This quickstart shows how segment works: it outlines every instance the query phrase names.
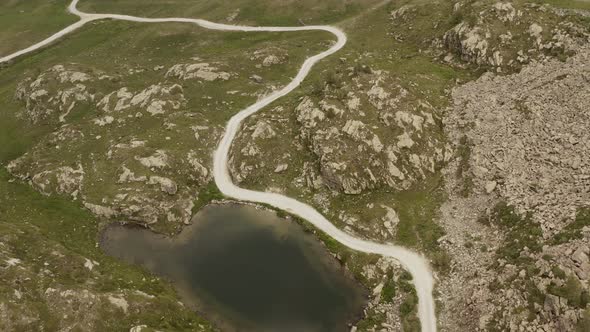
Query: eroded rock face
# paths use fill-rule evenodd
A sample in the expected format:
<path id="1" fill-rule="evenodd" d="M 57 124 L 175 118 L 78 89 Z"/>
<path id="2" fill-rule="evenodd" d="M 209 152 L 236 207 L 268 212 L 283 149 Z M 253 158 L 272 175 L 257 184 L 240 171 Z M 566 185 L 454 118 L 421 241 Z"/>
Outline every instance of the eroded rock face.
<path id="1" fill-rule="evenodd" d="M 488 63 L 488 52 L 489 44 L 486 38 L 486 35 L 482 28 L 478 27 L 470 27 L 467 23 L 461 22 L 445 35 L 444 40 L 448 48 L 453 49 L 460 55 L 461 59 L 468 62 L 472 62 L 476 64 L 481 64 Z"/>

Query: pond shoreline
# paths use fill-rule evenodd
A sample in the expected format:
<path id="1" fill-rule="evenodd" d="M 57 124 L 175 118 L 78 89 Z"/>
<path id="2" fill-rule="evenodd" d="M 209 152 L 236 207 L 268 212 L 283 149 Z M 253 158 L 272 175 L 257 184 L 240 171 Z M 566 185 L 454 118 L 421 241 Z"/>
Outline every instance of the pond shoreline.
<path id="1" fill-rule="evenodd" d="M 173 235 L 169 235 L 156 232 L 149 227 L 132 223 L 123 223 L 113 222 L 101 228 L 99 235 L 99 245 L 104 252 L 119 259 L 125 260 L 111 253 L 115 249 L 107 235 L 111 232 L 125 230 L 144 232 L 149 232 L 150 236 L 167 245 L 179 244 L 189 239 L 204 226 L 199 224 L 199 218 L 203 218 L 202 214 L 205 214 L 212 209 L 239 209 L 248 208 L 254 211 L 268 214 L 281 221 L 288 221 L 283 225 L 273 220 L 277 227 L 297 227 L 309 242 L 311 238 L 323 252 L 314 251 L 313 259 L 334 273 L 338 274 L 341 279 L 352 285 L 362 293 L 362 305 L 354 312 L 347 314 L 344 319 L 346 328 L 341 330 L 347 330 L 356 323 L 364 318 L 364 314 L 370 299 L 370 293 L 366 285 L 361 282 L 346 266 L 339 258 L 337 253 L 330 251 L 330 249 L 312 229 L 302 224 L 295 218 L 288 216 L 278 215 L 277 211 L 260 204 L 238 202 L 233 200 L 212 201 L 200 209 L 193 217 L 190 225 L 185 226 L 182 230 Z M 228 319 L 223 307 L 211 311 L 210 306 L 204 303 L 208 301 L 194 294 L 195 289 L 190 289 L 186 282 L 180 282 L 170 277 L 155 272 L 144 264 L 128 262 L 139 265 L 154 275 L 171 283 L 177 291 L 178 295 L 184 304 L 210 321 L 217 327 L 224 331 L 243 330 L 233 328 L 232 320 L 235 321 L 235 317 Z M 284 235 L 290 239 L 293 235 L 288 233 Z M 264 293 L 261 289 L 260 293 Z"/>

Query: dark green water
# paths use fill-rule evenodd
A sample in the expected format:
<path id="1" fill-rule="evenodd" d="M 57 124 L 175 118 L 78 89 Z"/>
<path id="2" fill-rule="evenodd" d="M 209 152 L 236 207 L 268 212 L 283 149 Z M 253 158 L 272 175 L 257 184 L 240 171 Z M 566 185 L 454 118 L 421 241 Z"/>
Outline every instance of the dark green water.
<path id="1" fill-rule="evenodd" d="M 258 210 L 252 207 L 232 204 L 207 206 L 195 217 L 191 226 L 174 238 L 168 238 L 143 229 L 120 226 L 109 226 L 102 235 L 102 247 L 109 254 L 134 264 L 141 264 L 156 274 L 171 280 L 185 301 L 218 325 L 223 331 L 346 331 L 349 323 L 359 318 L 366 301 L 365 291 L 345 273 L 338 263 L 312 235 L 304 232 L 298 224 L 279 218 L 272 212 Z"/>

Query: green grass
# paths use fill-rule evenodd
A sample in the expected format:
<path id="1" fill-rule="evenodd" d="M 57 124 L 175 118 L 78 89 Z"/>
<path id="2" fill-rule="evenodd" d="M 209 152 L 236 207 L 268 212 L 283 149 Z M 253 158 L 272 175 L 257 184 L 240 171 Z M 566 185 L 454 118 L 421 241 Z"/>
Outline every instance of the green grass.
<path id="1" fill-rule="evenodd" d="M 111 320 L 104 316 L 101 325 L 105 329 L 113 331 L 127 330 L 139 322 L 158 328 L 172 328 L 179 331 L 191 330 L 198 324 L 208 325 L 195 314 L 178 306 L 176 293 L 170 284 L 152 277 L 141 269 L 127 265 L 105 255 L 97 245 L 98 237 L 98 222 L 90 213 L 84 210 L 76 203 L 57 197 L 49 197 L 43 196 L 25 184 L 18 182 L 8 182 L 11 178 L 4 168 L 0 168 L 0 228 L 5 243 L 30 271 L 39 271 L 45 268 L 42 262 L 50 262 L 48 266 L 60 266 L 50 279 L 33 275 L 29 276 L 30 288 L 24 292 L 27 298 L 36 299 L 31 303 L 27 302 L 18 310 L 39 312 L 41 321 L 33 323 L 49 328 L 56 325 L 60 321 L 58 308 L 45 300 L 37 293 L 35 284 L 39 283 L 42 291 L 48 287 L 64 287 L 68 289 L 86 289 L 98 294 L 128 290 L 138 290 L 157 297 L 153 300 L 145 300 L 145 306 L 150 310 L 118 316 L 117 320 Z M 5 286 L 27 276 L 4 274 L 0 279 Z M 101 265 L 95 267 L 92 274 L 83 265 L 83 257 L 96 261 Z M 113 315 L 108 312 L 92 311 L 87 315 Z M 55 256 L 55 252 L 59 252 L 61 256 Z M 15 241 L 9 240 L 14 237 Z"/>
<path id="2" fill-rule="evenodd" d="M 143 16 L 158 17 L 175 16 L 203 18 L 215 21 L 223 21 L 239 9 L 235 21 L 243 24 L 262 25 L 299 25 L 303 22 L 307 24 L 333 23 L 358 14 L 363 10 L 379 2 L 379 0 L 359 0 L 343 1 L 333 0 L 317 1 L 311 0 L 285 1 L 263 0 L 219 0 L 215 1 L 199 0 L 194 1 L 184 0 L 171 0 L 162 5 L 161 1 L 153 0 L 138 2 L 130 0 L 82 0 L 79 7 L 83 10 L 89 12 L 112 12 Z"/>
<path id="3" fill-rule="evenodd" d="M 193 209 L 196 212 L 200 210 L 200 209 L 213 201 L 222 200 L 225 196 L 221 193 L 213 180 L 211 180 L 205 187 L 201 189 L 196 200 L 195 205 Z"/>
<path id="4" fill-rule="evenodd" d="M 492 210 L 489 216 L 480 217 L 479 221 L 485 224 L 492 224 L 500 227 L 506 235 L 504 242 L 496 251 L 497 256 L 504 259 L 512 264 L 521 264 L 528 265 L 529 259 L 520 255 L 526 246 L 533 253 L 540 251 L 543 243 L 539 240 L 542 234 L 542 231 L 539 224 L 532 221 L 531 215 L 521 216 L 517 213 L 514 207 L 509 205 L 505 202 L 499 202 Z"/>
<path id="5" fill-rule="evenodd" d="M 576 216 L 573 222 L 572 222 L 565 227 L 557 234 L 554 237 L 551 241 L 552 244 L 557 245 L 569 242 L 576 239 L 582 239 L 583 237 L 582 228 L 590 226 L 590 208 L 584 207 L 586 208 L 579 208 L 576 212 Z"/>
<path id="6" fill-rule="evenodd" d="M 582 309 L 586 308 L 590 301 L 590 296 L 587 289 L 585 290 L 579 280 L 574 275 L 569 275 L 565 280 L 564 284 L 558 287 L 553 281 L 548 284 L 547 289 L 548 293 L 567 299 L 568 305 L 573 307 Z"/>
<path id="7" fill-rule="evenodd" d="M 590 308 L 587 308 L 587 309 L 583 311 L 582 316 L 578 322 L 576 326 L 576 332 L 583 332 L 590 331 Z"/>
<path id="8" fill-rule="evenodd" d="M 381 301 L 384 302 L 392 302 L 395 297 L 397 293 L 396 281 L 394 280 L 393 271 L 389 270 L 387 274 L 384 286 L 382 290 L 381 297 Z"/>
<path id="9" fill-rule="evenodd" d="M 399 310 L 403 331 L 417 332 L 421 331 L 420 323 L 417 314 L 418 298 L 414 287 L 411 283 L 412 276 L 407 272 L 403 272 L 398 279 L 398 286 L 403 291 L 404 295 L 402 303 L 400 305 Z"/>
<path id="10" fill-rule="evenodd" d="M 117 142 L 126 143 L 132 138 L 148 142 L 145 148 L 130 153 L 142 153 L 144 157 L 159 149 L 165 150 L 178 162 L 164 176 L 174 179 L 181 189 L 196 195 L 209 179 L 193 179 L 191 167 L 181 163 L 189 152 L 193 152 L 205 167 L 210 169 L 212 152 L 227 120 L 241 109 L 254 102 L 270 85 L 281 86 L 289 81 L 305 58 L 327 48 L 332 36 L 321 32 L 285 33 L 251 33 L 210 31 L 188 24 L 143 24 L 115 21 L 101 21 L 84 27 L 53 46 L 17 60 L 9 66 L 0 70 L 0 100 L 4 106 L 0 111 L 0 163 L 5 164 L 28 151 L 23 172 L 34 174 L 44 170 L 35 166 L 38 161 L 47 168 L 63 165 L 76 165 L 80 159 L 84 168 L 90 167 L 94 171 L 86 173 L 84 187 L 90 189 L 83 193 L 89 202 L 98 204 L 105 198 L 113 198 L 122 186 L 104 179 L 117 179 L 122 164 L 143 176 L 140 166 L 133 168 L 134 155 L 117 155 L 111 160 L 101 159 Z M 99 128 L 92 121 L 103 113 L 91 104 L 77 106 L 67 117 L 69 128 L 81 131 L 87 138 L 73 140 L 58 150 L 48 134 L 60 127 L 56 115 L 34 126 L 18 116 L 24 105 L 14 99 L 14 92 L 19 81 L 29 77 L 33 77 L 57 64 L 73 65 L 78 70 L 87 72 L 97 77 L 105 73 L 118 79 L 94 81 L 87 84 L 89 89 L 97 91 L 99 97 L 124 86 L 135 93 L 153 84 L 181 84 L 187 101 L 186 107 L 163 118 L 147 116 L 136 120 Z M 208 62 L 234 75 L 230 80 L 202 83 L 195 80 L 183 81 L 163 77 L 167 69 L 176 63 Z M 256 67 L 263 60 L 250 58 L 256 51 L 276 48 L 287 54 L 284 63 L 270 67 Z M 170 225 L 163 219 L 153 228 L 163 232 L 176 233 L 181 225 Z M 195 124 L 210 128 L 196 141 L 192 128 Z M 114 116 L 120 119 L 129 119 L 138 109 L 129 109 L 126 114 L 119 113 Z M 248 78 L 254 74 L 262 76 L 265 84 L 256 84 Z M 175 130 L 163 130 L 162 125 L 165 121 L 176 124 Z M 129 69 L 143 69 L 140 73 L 129 74 Z M 160 72 L 152 69 L 157 66 L 165 66 Z M 145 186 L 135 185 L 136 189 L 146 191 Z M 239 91 L 230 95 L 227 91 Z M 201 60 L 192 60 L 196 55 Z"/>
<path id="11" fill-rule="evenodd" d="M 67 13 L 66 8 L 71 0 L 5 0 L 0 3 L 0 57 L 14 52 L 27 47 L 46 38 L 70 24 L 74 23 L 78 18 Z"/>
<path id="12" fill-rule="evenodd" d="M 590 2 L 583 0 L 533 0 L 534 3 L 541 4 L 548 4 L 556 8 L 573 9 L 590 10 Z"/>
<path id="13" fill-rule="evenodd" d="M 459 192 L 463 197 L 468 197 L 473 190 L 474 183 L 473 182 L 473 174 L 471 173 L 470 164 L 472 144 L 466 136 L 462 136 L 459 143 L 457 150 L 459 162 L 456 173 L 458 177 L 461 181 Z"/>
<path id="14" fill-rule="evenodd" d="M 397 243 L 408 247 L 417 248 L 430 254 L 434 253 L 440 250 L 437 240 L 445 234 L 443 228 L 436 223 L 438 216 L 438 210 L 444 199 L 444 195 L 440 188 L 440 183 L 441 179 L 439 178 L 415 189 L 402 192 L 395 195 L 395 199 L 398 203 L 398 214 L 400 218 L 396 236 Z"/>

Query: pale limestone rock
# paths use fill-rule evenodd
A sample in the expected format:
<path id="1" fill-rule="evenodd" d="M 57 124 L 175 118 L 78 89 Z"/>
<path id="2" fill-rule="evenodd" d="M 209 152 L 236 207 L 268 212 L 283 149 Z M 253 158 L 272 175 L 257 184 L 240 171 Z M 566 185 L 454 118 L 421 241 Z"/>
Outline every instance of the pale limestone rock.
<path id="1" fill-rule="evenodd" d="M 415 143 L 410 137 L 407 132 L 402 133 L 404 134 L 398 136 L 397 139 L 398 137 L 397 147 L 400 148 L 411 148 L 414 144 Z"/>
<path id="2" fill-rule="evenodd" d="M 169 158 L 165 150 L 157 150 L 154 154 L 148 157 L 141 158 L 137 157 L 135 158 L 144 166 L 150 168 L 163 168 L 169 166 L 168 161 L 169 163 Z"/>
<path id="3" fill-rule="evenodd" d="M 281 164 L 277 166 L 274 171 L 276 173 L 280 173 L 286 171 L 288 168 L 288 164 Z"/>
<path id="4" fill-rule="evenodd" d="M 117 216 L 118 214 L 116 211 L 109 207 L 93 204 L 85 202 L 84 206 L 94 214 L 100 217 L 111 218 Z"/>
<path id="5" fill-rule="evenodd" d="M 114 119 L 114 117 L 107 115 L 107 116 L 93 120 L 93 122 L 97 125 L 102 127 L 103 126 L 113 123 Z"/>
<path id="6" fill-rule="evenodd" d="M 175 182 L 168 178 L 157 176 L 150 176 L 148 184 L 154 185 L 155 184 L 159 184 L 162 191 L 170 195 L 174 195 L 177 193 L 178 189 L 177 185 Z"/>
<path id="7" fill-rule="evenodd" d="M 382 219 L 384 223 L 384 225 L 388 232 L 392 235 L 394 235 L 396 231 L 396 228 L 400 220 L 398 215 L 396 211 L 392 208 L 385 205 L 381 205 L 382 208 L 385 209 L 386 213 L 384 217 Z"/>
<path id="8" fill-rule="evenodd" d="M 354 111 L 358 111 L 361 101 L 359 97 L 354 96 L 347 100 L 346 106 L 347 106 L 349 110 Z"/>
<path id="9" fill-rule="evenodd" d="M 108 297 L 109 302 L 115 306 L 123 310 L 123 312 L 127 313 L 129 305 L 125 298 L 121 297 L 117 297 L 110 295 Z"/>
<path id="10" fill-rule="evenodd" d="M 302 101 L 296 108 L 297 116 L 297 120 L 306 127 L 311 128 L 316 127 L 317 123 L 325 119 L 325 114 L 321 110 L 316 107 L 311 98 L 305 97 Z"/>
<path id="11" fill-rule="evenodd" d="M 184 80 L 197 79 L 207 81 L 223 80 L 225 81 L 230 79 L 231 75 L 230 73 L 219 71 L 217 67 L 213 66 L 208 63 L 196 63 L 194 64 L 178 64 L 171 67 L 166 73 L 166 77 L 173 77 L 178 78 Z"/>
<path id="12" fill-rule="evenodd" d="M 204 166 L 203 166 L 201 161 L 199 160 L 198 155 L 195 151 L 190 151 L 187 156 L 187 160 L 189 164 L 196 173 L 201 180 L 204 181 L 208 178 L 209 174 L 209 173 L 208 169 Z"/>
<path id="13" fill-rule="evenodd" d="M 497 183 L 496 181 L 488 181 L 487 183 L 486 181 L 485 189 L 486 193 L 490 194 L 491 193 L 496 189 Z"/>
<path id="14" fill-rule="evenodd" d="M 5 259 L 5 263 L 10 267 L 15 266 L 21 263 L 21 260 L 17 258 L 10 258 L 6 260 Z"/>
<path id="15" fill-rule="evenodd" d="M 517 15 L 517 12 L 510 2 L 497 2 L 493 6 L 497 12 L 500 19 L 505 22 L 513 22 Z"/>
<path id="16" fill-rule="evenodd" d="M 128 331 L 131 332 L 142 332 L 143 330 L 148 328 L 148 326 L 146 325 L 138 325 L 133 327 Z"/>
<path id="17" fill-rule="evenodd" d="M 365 129 L 365 124 L 360 121 L 356 120 L 348 120 L 345 124 L 342 130 L 342 131 L 346 133 L 356 140 L 361 140 L 365 137 L 364 136 L 363 130 Z"/>
<path id="18" fill-rule="evenodd" d="M 276 133 L 272 128 L 269 123 L 263 120 L 259 120 L 254 127 L 254 130 L 251 136 L 254 139 L 260 138 L 263 139 L 267 139 L 272 138 L 276 136 Z"/>
<path id="19" fill-rule="evenodd" d="M 123 172 L 119 177 L 117 183 L 141 182 L 143 182 L 147 181 L 147 177 L 146 176 L 142 176 L 136 177 L 134 173 L 129 169 L 125 166 L 124 165 L 122 166 Z"/>
<path id="20" fill-rule="evenodd" d="M 269 67 L 273 65 L 280 64 L 281 62 L 280 58 L 275 55 L 268 55 L 268 56 L 264 58 L 263 63 L 262 63 L 264 67 Z"/>

